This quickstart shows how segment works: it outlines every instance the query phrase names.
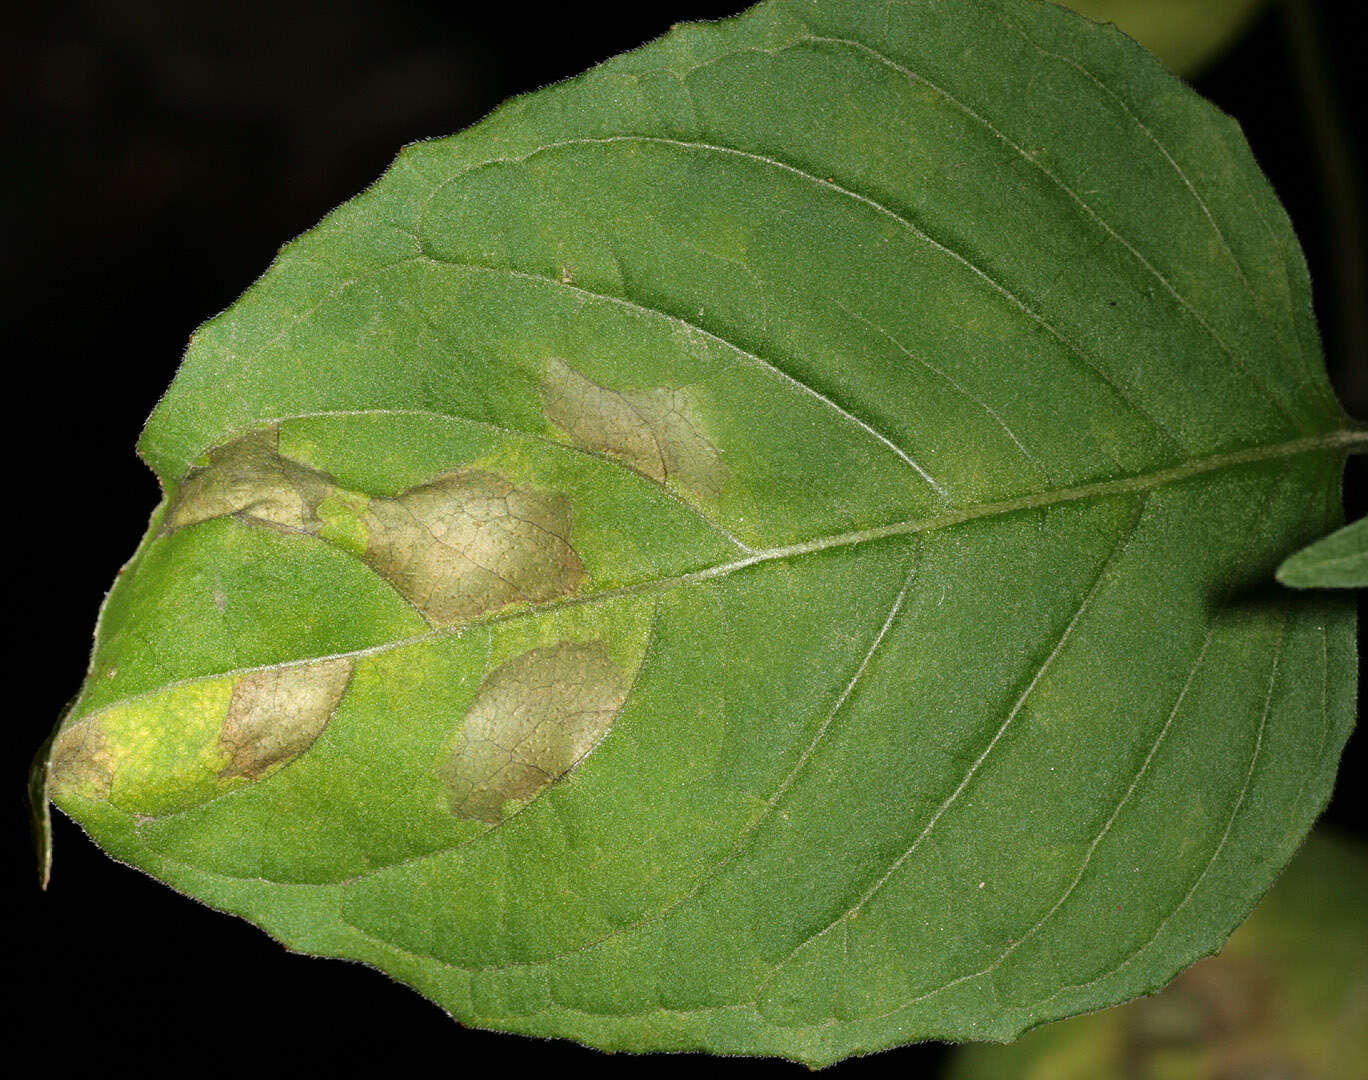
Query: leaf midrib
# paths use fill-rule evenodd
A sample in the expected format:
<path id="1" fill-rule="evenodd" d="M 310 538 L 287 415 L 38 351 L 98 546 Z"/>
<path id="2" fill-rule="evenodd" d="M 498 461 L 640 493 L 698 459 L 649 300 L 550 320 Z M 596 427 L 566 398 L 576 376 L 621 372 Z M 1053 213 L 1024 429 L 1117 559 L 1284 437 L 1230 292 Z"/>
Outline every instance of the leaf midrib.
<path id="1" fill-rule="evenodd" d="M 333 659 L 366 657 L 463 634 L 475 627 L 507 623 L 560 610 L 637 595 L 648 595 L 724 577 L 757 565 L 810 555 L 837 548 L 857 546 L 888 538 L 935 531 L 986 518 L 1112 496 L 1148 492 L 1204 474 L 1256 463 L 1339 449 L 1351 454 L 1368 447 L 1368 429 L 1342 429 L 1318 435 L 1201 457 L 1165 469 L 961 507 L 930 516 L 898 521 L 760 550 L 746 556 L 694 570 L 487 614 L 450 626 L 362 648 L 190 676 L 104 704 L 89 712 L 69 717 L 69 722 L 201 680 L 281 669 Z M 409 412 L 414 410 L 365 410 L 372 413 Z M 283 421 L 302 416 L 276 418 Z"/>

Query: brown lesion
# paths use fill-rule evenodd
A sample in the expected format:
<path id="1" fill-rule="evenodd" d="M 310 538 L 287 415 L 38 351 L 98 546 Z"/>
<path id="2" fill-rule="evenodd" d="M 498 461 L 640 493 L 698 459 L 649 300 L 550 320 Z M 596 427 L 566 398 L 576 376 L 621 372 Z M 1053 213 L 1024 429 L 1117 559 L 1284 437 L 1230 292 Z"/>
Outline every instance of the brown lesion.
<path id="1" fill-rule="evenodd" d="M 527 803 L 580 762 L 611 728 L 626 699 L 627 678 L 599 640 L 585 643 L 563 641 L 551 646 L 535 648 L 503 663 L 484 679 L 438 770 L 448 789 L 450 810 L 458 816 L 497 825 L 506 817 L 506 803 Z"/>
<path id="2" fill-rule="evenodd" d="M 716 499 L 729 475 L 718 448 L 704 435 L 694 395 L 686 388 L 667 387 L 615 390 L 598 384 L 555 357 L 549 361 L 540 388 L 545 415 L 574 445 L 589 451 L 609 455 L 660 484 L 676 483 L 703 498 Z"/>
<path id="3" fill-rule="evenodd" d="M 126 809 L 139 809 L 147 801 L 197 791 L 192 801 L 202 801 L 226 790 L 224 782 L 240 779 L 258 781 L 311 748 L 330 723 L 348 687 L 355 661 L 348 656 L 247 671 L 233 678 L 230 689 L 217 677 L 208 680 L 201 694 L 192 693 L 203 684 L 193 681 L 171 692 L 191 691 L 191 701 L 156 708 L 155 699 L 134 707 L 152 710 L 131 717 L 117 705 L 84 717 L 62 728 L 53 740 L 47 766 L 53 793 L 108 800 L 117 782 L 125 786 L 117 797 Z"/>
<path id="4" fill-rule="evenodd" d="M 410 489 L 397 497 L 372 499 L 362 516 L 368 539 L 362 559 L 386 579 L 432 622 L 441 625 L 461 622 L 516 602 L 544 602 L 573 591 L 585 575 L 583 565 L 567 539 L 572 527 L 569 500 L 555 493 L 519 488 L 493 473 L 463 469 Z"/>
<path id="5" fill-rule="evenodd" d="M 206 463 L 191 469 L 179 485 L 165 517 L 164 530 L 168 532 L 207 520 L 232 515 L 249 522 L 290 531 L 317 532 L 319 507 L 337 485 L 329 475 L 278 454 L 278 429 L 273 427 L 256 431 L 209 451 Z"/>
<path id="6" fill-rule="evenodd" d="M 229 706 L 217 743 L 229 760 L 219 773 L 220 780 L 241 777 L 258 780 L 311 747 L 328 725 L 348 687 L 355 661 L 344 657 L 244 673 L 234 683 Z"/>
<path id="7" fill-rule="evenodd" d="M 358 557 L 388 581 L 435 626 L 458 623 L 517 602 L 544 602 L 575 591 L 584 576 L 584 566 L 569 540 L 572 525 L 570 502 L 561 494 L 518 485 L 492 472 L 470 468 L 451 471 L 394 496 L 374 496 L 346 489 L 327 473 L 280 455 L 276 428 L 247 435 L 210 452 L 206 464 L 187 473 L 167 510 L 165 530 L 171 531 L 214 518 L 233 516 L 246 523 L 317 536 Z"/>
<path id="8" fill-rule="evenodd" d="M 53 741 L 48 762 L 49 780 L 53 791 L 59 793 L 72 793 L 91 798 L 108 799 L 115 773 L 115 759 L 104 731 L 96 718 L 87 718 L 62 728 Z"/>

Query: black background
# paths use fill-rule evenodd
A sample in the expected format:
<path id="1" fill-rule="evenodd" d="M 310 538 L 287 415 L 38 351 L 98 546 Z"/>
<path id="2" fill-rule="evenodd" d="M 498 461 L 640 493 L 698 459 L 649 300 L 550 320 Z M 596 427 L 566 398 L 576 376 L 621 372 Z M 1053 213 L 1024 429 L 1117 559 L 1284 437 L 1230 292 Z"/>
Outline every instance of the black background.
<path id="1" fill-rule="evenodd" d="M 0 184 L 5 276 L 0 293 L 8 424 L 10 624 L 20 632 L 9 683 L 20 688 L 5 773 L 11 986 L 19 991 L 17 1030 L 59 1076 L 86 1066 L 219 1075 L 232 1071 L 570 1068 L 799 1074 L 795 1066 L 693 1058 L 639 1059 L 461 1029 L 411 991 L 362 966 L 295 958 L 247 923 L 218 915 L 105 858 L 64 818 L 56 823 L 56 865 L 51 889 L 40 894 L 24 844 L 23 775 L 32 754 L 81 680 L 99 600 L 136 543 L 158 495 L 155 480 L 132 452 L 139 425 L 173 375 L 188 336 L 199 322 L 229 305 L 281 245 L 376 178 L 404 142 L 460 130 L 510 95 L 534 89 L 658 36 L 675 20 L 720 17 L 744 6 L 679 0 L 625 7 L 607 4 L 477 6 L 350 0 L 181 4 L 126 2 L 30 5 L 19 23 L 9 16 L 0 45 L 5 162 Z M 1333 215 L 1276 6 L 1196 87 L 1238 118 L 1298 227 L 1311 264 L 1332 373 L 1351 413 L 1368 418 L 1364 356 L 1349 358 L 1335 282 L 1334 243 L 1363 244 Z M 1342 106 L 1363 91 L 1350 2 L 1321 6 L 1322 71 Z M 1368 776 L 1363 735 L 1352 741 L 1328 820 L 1343 831 L 1368 834 L 1356 791 Z M 837 1074 L 933 1070 L 944 1050 L 917 1046 L 837 1067 Z M 1343 106 L 1339 115 L 1355 156 L 1360 114 Z M 1362 511 L 1361 481 L 1353 475 L 1349 501 Z"/>

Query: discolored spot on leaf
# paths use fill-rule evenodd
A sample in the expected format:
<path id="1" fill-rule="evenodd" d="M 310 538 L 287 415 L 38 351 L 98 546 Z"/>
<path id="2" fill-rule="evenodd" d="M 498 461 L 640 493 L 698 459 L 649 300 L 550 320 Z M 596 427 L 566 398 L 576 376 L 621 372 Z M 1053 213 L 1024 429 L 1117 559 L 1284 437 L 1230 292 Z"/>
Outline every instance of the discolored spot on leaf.
<path id="1" fill-rule="evenodd" d="M 507 801 L 528 802 L 581 761 L 610 729 L 626 698 L 626 678 L 600 641 L 584 643 L 565 642 L 532 650 L 502 664 L 485 678 L 453 742 L 440 774 L 450 790 L 450 808 L 458 816 L 496 824 L 505 819 Z"/>
<path id="2" fill-rule="evenodd" d="M 239 677 L 234 684 L 230 705 L 219 738 L 219 746 L 231 758 L 218 774 L 222 780 L 240 776 L 256 780 L 308 749 L 327 726 L 347 688 L 354 665 L 350 658 L 339 658 L 302 665 L 251 672 Z"/>
<path id="3" fill-rule="evenodd" d="M 463 469 L 409 490 L 396 498 L 373 498 L 362 517 L 367 538 L 363 558 L 435 624 L 453 624 L 518 601 L 543 602 L 572 591 L 585 575 L 581 560 L 568 541 L 571 523 L 570 504 L 562 495 L 518 488 L 493 473 Z"/>
<path id="4" fill-rule="evenodd" d="M 165 529 L 169 531 L 215 518 L 236 515 L 254 523 L 294 531 L 317 532 L 319 507 L 334 485 L 329 476 L 278 454 L 278 429 L 270 428 L 244 436 L 208 452 L 206 464 L 191 470 L 182 481 L 165 517 Z"/>
<path id="5" fill-rule="evenodd" d="M 115 773 L 115 759 L 103 729 L 95 719 L 88 718 L 62 729 L 54 740 L 49 761 L 49 785 L 54 792 L 79 794 L 83 796 L 103 799 L 108 798 Z"/>
<path id="6" fill-rule="evenodd" d="M 665 387 L 616 391 L 599 385 L 555 357 L 550 360 L 541 387 L 546 417 L 580 448 L 613 456 L 659 484 L 672 480 L 706 498 L 716 498 L 727 478 L 727 469 L 717 448 L 702 433 L 694 399 L 689 389 Z"/>
<path id="7" fill-rule="evenodd" d="M 584 577 L 584 566 L 570 542 L 571 507 L 564 495 L 517 486 L 493 473 L 472 468 L 453 471 L 392 497 L 374 497 L 342 488 L 329 474 L 279 455 L 275 431 L 247 435 L 209 453 L 207 464 L 190 472 L 174 497 L 166 517 L 167 531 L 230 514 L 247 522 L 316 536 L 365 561 L 435 625 L 453 624 L 519 601 L 543 602 L 573 591 Z"/>

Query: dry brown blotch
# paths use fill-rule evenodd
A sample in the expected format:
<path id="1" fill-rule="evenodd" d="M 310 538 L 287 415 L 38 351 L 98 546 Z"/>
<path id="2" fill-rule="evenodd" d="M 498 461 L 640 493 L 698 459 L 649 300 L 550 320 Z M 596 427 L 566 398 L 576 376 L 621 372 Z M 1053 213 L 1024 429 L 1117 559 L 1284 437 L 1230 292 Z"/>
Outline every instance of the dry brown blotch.
<path id="1" fill-rule="evenodd" d="M 449 789 L 450 807 L 455 815 L 496 825 L 503 820 L 506 801 L 529 802 L 583 759 L 611 728 L 626 698 L 626 679 L 620 667 L 610 658 L 602 642 L 563 642 L 529 651 L 502 664 L 484 679 L 439 773 Z"/>
<path id="2" fill-rule="evenodd" d="M 329 475 L 278 454 L 278 430 L 272 427 L 249 434 L 208 452 L 207 464 L 191 469 L 178 487 L 165 518 L 164 530 L 170 531 L 215 518 L 236 515 L 247 521 L 288 531 L 316 532 L 319 526 L 318 507 L 337 486 Z"/>
<path id="3" fill-rule="evenodd" d="M 235 681 L 228 710 L 218 741 L 220 749 L 230 757 L 219 773 L 220 778 L 246 777 L 255 781 L 308 749 L 325 729 L 347 689 L 354 665 L 352 660 L 344 657 L 246 673 Z"/>
<path id="4" fill-rule="evenodd" d="M 579 448 L 612 456 L 661 485 L 673 480 L 701 497 L 716 499 L 728 477 L 718 448 L 702 433 L 694 397 L 686 388 L 661 387 L 642 389 L 613 390 L 595 382 L 555 357 L 549 361 L 540 389 L 546 417 Z"/>
<path id="5" fill-rule="evenodd" d="M 53 790 L 60 792 L 71 792 L 97 798 L 108 798 L 115 771 L 115 761 L 104 732 L 96 720 L 88 718 L 66 727 L 55 737 L 49 757 L 49 781 Z"/>
<path id="6" fill-rule="evenodd" d="M 355 503 L 367 536 L 362 558 L 436 626 L 457 623 L 517 602 L 544 602 L 572 592 L 584 577 L 584 566 L 570 542 L 571 506 L 562 494 L 517 486 L 495 473 L 476 469 L 457 469 L 391 497 L 358 495 L 341 487 L 331 475 L 279 455 L 275 429 L 250 434 L 209 452 L 208 463 L 189 472 L 167 510 L 166 531 L 231 514 L 244 522 L 324 537 L 323 504 L 333 495 L 340 504 Z"/>
<path id="7" fill-rule="evenodd" d="M 372 499 L 364 516 L 369 538 L 364 559 L 432 622 L 439 625 L 458 623 L 518 601 L 544 602 L 573 591 L 585 575 L 582 562 L 568 541 L 571 525 L 570 502 L 560 494 L 519 488 L 493 473 L 463 469 L 409 490 L 397 497 Z"/>

